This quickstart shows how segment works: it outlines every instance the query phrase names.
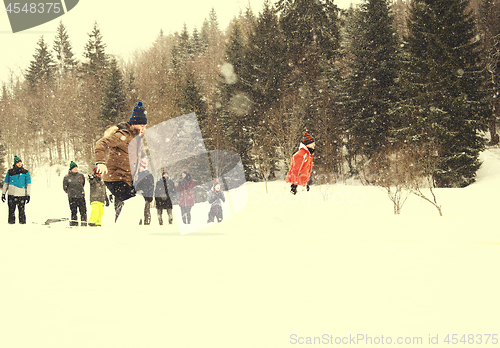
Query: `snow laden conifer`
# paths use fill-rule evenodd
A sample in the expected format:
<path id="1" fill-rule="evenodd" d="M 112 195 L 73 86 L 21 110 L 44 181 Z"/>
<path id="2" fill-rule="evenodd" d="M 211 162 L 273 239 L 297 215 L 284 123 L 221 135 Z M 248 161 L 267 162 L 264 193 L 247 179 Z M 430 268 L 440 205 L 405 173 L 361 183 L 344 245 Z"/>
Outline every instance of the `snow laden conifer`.
<path id="1" fill-rule="evenodd" d="M 208 115 L 208 108 L 205 100 L 199 87 L 200 85 L 197 81 L 195 72 L 192 67 L 187 69 L 185 79 L 182 83 L 179 103 L 179 107 L 182 114 L 195 113 L 204 139 L 207 143 L 208 147 L 210 146 L 212 138 Z"/>
<path id="2" fill-rule="evenodd" d="M 88 35 L 88 40 L 84 49 L 84 56 L 86 60 L 82 65 L 84 75 L 94 78 L 97 84 L 99 84 L 104 80 L 107 73 L 108 63 L 108 56 L 105 51 L 106 45 L 103 40 L 102 34 L 97 22 L 95 22 L 92 31 Z"/>
<path id="3" fill-rule="evenodd" d="M 77 62 L 74 56 L 72 47 L 65 27 L 61 21 L 57 28 L 57 33 L 53 43 L 53 49 L 55 57 L 55 66 L 59 79 L 66 74 L 71 72 L 76 68 Z"/>
<path id="4" fill-rule="evenodd" d="M 217 120 L 222 133 L 225 144 L 221 148 L 231 150 L 240 154 L 244 168 L 246 177 L 250 175 L 251 170 L 249 166 L 250 162 L 249 153 L 251 146 L 251 140 L 248 132 L 245 132 L 245 116 L 249 109 L 250 104 L 247 95 L 243 92 L 244 88 L 240 76 L 241 74 L 242 62 L 244 56 L 245 40 L 240 24 L 240 20 L 235 20 L 231 26 L 231 31 L 225 49 L 225 58 L 220 70 L 220 80 L 218 83 L 218 102 L 216 110 L 217 114 Z"/>
<path id="5" fill-rule="evenodd" d="M 397 133 L 406 141 L 431 149 L 436 162 L 435 169 L 432 174 L 435 184 L 440 187 L 463 187 L 472 183 L 480 166 L 479 155 L 484 146 L 484 142 L 479 133 L 484 130 L 490 111 L 483 85 L 484 81 L 484 65 L 481 61 L 480 44 L 475 34 L 475 23 L 473 15 L 467 10 L 468 1 L 458 0 L 417 0 L 412 3 L 408 24 L 408 35 L 405 39 L 402 78 L 405 96 L 404 102 L 398 105 L 397 111 L 404 125 Z"/>
<path id="6" fill-rule="evenodd" d="M 287 64 L 292 73 L 288 77 L 291 94 L 296 94 L 302 105 L 298 106 L 306 116 L 304 127 L 313 133 L 318 133 L 317 122 L 317 115 L 322 111 L 323 86 L 320 82 L 324 77 L 324 68 L 334 64 L 339 55 L 340 43 L 339 14 L 340 10 L 332 0 L 313 1 L 307 0 L 280 0 L 275 4 L 279 14 L 280 24 L 284 34 L 289 59 Z"/>
<path id="7" fill-rule="evenodd" d="M 490 134 L 490 145 L 498 144 L 500 140 L 499 134 L 497 132 L 497 122 L 500 115 L 500 19 L 500 2 L 492 0 L 482 0 L 480 4 L 478 25 L 486 55 L 486 70 L 488 75 L 487 82 L 487 87 L 492 98 L 492 114 L 488 123 Z"/>
<path id="8" fill-rule="evenodd" d="M 109 126 L 117 123 L 125 119 L 126 113 L 128 111 L 126 107 L 126 98 L 124 90 L 124 85 L 122 75 L 115 57 L 110 58 L 109 72 L 106 78 L 101 107 L 101 115 L 100 120 L 104 129 Z"/>
<path id="9" fill-rule="evenodd" d="M 29 84 L 31 88 L 35 88 L 39 84 L 43 82 L 49 85 L 54 82 L 54 73 L 55 63 L 51 53 L 48 48 L 43 36 L 41 36 L 37 44 L 36 52 L 33 57 L 34 59 L 30 62 L 30 66 L 28 68 L 25 73 L 25 77 Z"/>
<path id="10" fill-rule="evenodd" d="M 258 177 L 263 177 L 262 168 L 266 168 L 267 173 L 275 171 L 276 147 L 270 132 L 274 129 L 269 123 L 271 114 L 278 108 L 284 96 L 290 71 L 286 41 L 274 7 L 266 2 L 259 18 L 255 21 L 246 46 L 243 52 L 242 66 L 239 71 L 240 91 L 241 92 L 233 104 L 244 119 L 244 130 L 252 140 L 247 151 L 251 154 L 255 170 L 259 172 Z M 286 128 L 286 124 L 281 126 Z"/>
<path id="11" fill-rule="evenodd" d="M 347 80 L 345 111 L 346 115 L 345 127 L 349 134 L 348 148 L 350 157 L 360 156 L 366 159 L 371 159 L 376 152 L 383 151 L 390 141 L 391 136 L 390 132 L 395 127 L 395 120 L 390 110 L 400 97 L 398 78 L 398 40 L 393 24 L 389 0 L 368 0 L 361 4 L 357 13 L 352 16 L 357 23 L 351 25 L 349 52 L 353 57 L 350 66 L 350 73 Z"/>

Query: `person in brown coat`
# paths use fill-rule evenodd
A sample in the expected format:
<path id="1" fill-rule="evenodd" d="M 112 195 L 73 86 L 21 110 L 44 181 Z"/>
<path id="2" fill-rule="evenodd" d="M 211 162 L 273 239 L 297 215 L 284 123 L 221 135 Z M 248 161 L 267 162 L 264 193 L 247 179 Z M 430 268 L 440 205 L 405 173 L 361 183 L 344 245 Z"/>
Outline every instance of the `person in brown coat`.
<path id="1" fill-rule="evenodd" d="M 126 200 L 135 196 L 134 179 L 138 174 L 139 164 L 146 154 L 141 142 L 142 136 L 146 128 L 147 122 L 146 112 L 142 102 L 138 102 L 128 122 L 123 122 L 106 130 L 104 137 L 97 141 L 95 148 L 95 153 L 96 165 L 98 169 L 102 174 L 102 179 L 109 190 L 115 197 L 115 223 L 117 219 Z M 107 161 L 105 155 L 109 151 Z M 129 153 L 129 147 L 133 151 Z"/>

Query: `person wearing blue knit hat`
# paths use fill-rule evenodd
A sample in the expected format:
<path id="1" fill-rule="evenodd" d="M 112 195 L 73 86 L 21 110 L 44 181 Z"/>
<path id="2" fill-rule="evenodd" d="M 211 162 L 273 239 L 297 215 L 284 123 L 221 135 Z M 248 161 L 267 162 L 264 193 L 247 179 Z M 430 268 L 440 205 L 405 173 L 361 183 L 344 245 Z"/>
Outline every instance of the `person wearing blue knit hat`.
<path id="1" fill-rule="evenodd" d="M 131 116 L 127 122 L 122 122 L 115 126 L 109 128 L 104 132 L 104 137 L 97 141 L 95 148 L 95 152 L 96 166 L 102 174 L 102 179 L 109 190 L 115 198 L 115 222 L 116 222 L 126 200 L 135 196 L 136 192 L 134 185 L 134 178 L 138 175 L 139 164 L 146 155 L 146 153 L 141 142 L 141 137 L 145 130 L 148 121 L 143 103 L 140 100 L 134 108 Z M 129 146 L 132 142 L 138 146 L 134 146 L 134 153 L 129 153 Z M 135 164 L 135 166 L 130 163 L 131 159 Z"/>
<path id="2" fill-rule="evenodd" d="M 133 112 L 130 118 L 128 123 L 131 125 L 147 125 L 147 121 L 146 112 L 142 102 L 139 101 L 137 105 L 134 107 Z"/>

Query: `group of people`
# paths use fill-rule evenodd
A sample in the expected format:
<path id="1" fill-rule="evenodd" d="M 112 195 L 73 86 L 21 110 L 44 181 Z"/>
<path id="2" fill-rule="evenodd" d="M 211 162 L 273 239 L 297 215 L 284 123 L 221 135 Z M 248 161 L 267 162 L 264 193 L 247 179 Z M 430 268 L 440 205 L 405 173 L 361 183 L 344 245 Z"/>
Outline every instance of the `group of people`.
<path id="1" fill-rule="evenodd" d="M 71 214 L 70 226 L 78 226 L 78 212 L 80 215 L 80 226 L 101 226 L 105 206 L 109 206 L 110 202 L 114 197 L 115 209 L 115 221 L 117 220 L 123 206 L 124 202 L 111 194 L 108 200 L 107 188 L 109 188 L 109 184 L 102 180 L 102 174 L 98 167 L 94 167 L 92 175 L 88 175 L 88 179 L 90 186 L 90 197 L 91 213 L 90 218 L 87 223 L 87 215 L 85 195 L 84 189 L 86 181 L 84 175 L 78 172 L 78 167 L 76 163 L 71 160 L 69 171 L 63 180 L 63 190 L 67 193 Z M 142 195 L 145 201 L 144 214 L 144 219 L 140 220 L 139 224 L 150 225 L 151 221 L 151 203 L 155 200 L 159 224 L 163 226 L 163 210 L 167 211 L 169 224 L 173 224 L 173 217 L 172 212 L 173 206 L 172 202 L 176 194 L 176 191 L 180 191 L 181 196 L 192 196 L 192 190 L 191 193 L 182 190 L 180 186 L 176 189 L 174 182 L 170 178 L 166 169 L 162 168 L 162 175 L 155 185 L 153 176 L 146 168 L 147 161 L 143 160 L 140 165 L 137 179 L 134 183 L 134 191 Z M 191 202 L 184 200 L 185 204 L 193 206 L 195 201 L 191 199 Z M 185 207 L 181 205 L 181 210 Z"/>
<path id="2" fill-rule="evenodd" d="M 191 224 L 191 209 L 194 205 L 193 186 L 193 180 L 187 169 L 182 172 L 177 187 L 166 169 L 162 168 L 161 178 L 155 184 L 153 175 L 146 168 L 147 162 L 143 160 L 140 165 L 138 178 L 135 182 L 134 189 L 143 196 L 145 201 L 144 220 L 140 219 L 140 224 L 151 225 L 151 203 L 155 200 L 159 225 L 163 225 L 163 211 L 166 210 L 168 215 L 168 225 L 173 223 L 173 201 L 179 194 L 179 203 L 181 210 L 183 223 Z M 87 207 L 85 194 L 86 176 L 79 172 L 79 168 L 75 161 L 70 161 L 68 174 L 63 177 L 63 190 L 67 194 L 71 217 L 69 221 L 70 226 L 101 226 L 105 206 L 109 206 L 114 197 L 107 193 L 108 186 L 102 179 L 102 174 L 96 166 L 91 174 L 87 176 L 90 187 L 90 198 L 91 214 L 87 221 Z M 16 208 L 18 212 L 18 219 L 20 224 L 26 224 L 25 204 L 30 202 L 31 177 L 28 170 L 24 169 L 21 159 L 15 155 L 13 168 L 7 172 L 4 182 L 2 196 L 2 202 L 8 201 L 9 212 L 8 219 L 8 224 L 14 224 Z M 213 222 L 215 217 L 219 223 L 223 219 L 221 203 L 225 201 L 224 194 L 218 182 L 214 181 L 213 187 L 208 194 L 208 202 L 210 206 L 208 217 L 208 222 Z M 117 219 L 124 202 L 115 198 L 115 220 Z"/>
<path id="3" fill-rule="evenodd" d="M 84 189 L 86 176 L 78 172 L 78 165 L 71 160 L 69 172 L 63 179 L 63 189 L 67 193 L 71 212 L 70 226 L 78 225 L 77 214 L 79 210 L 81 226 L 100 226 L 104 210 L 104 205 L 109 205 L 106 189 L 110 191 L 114 200 L 115 218 L 116 222 L 126 200 L 135 196 L 139 191 L 145 199 L 144 224 L 149 225 L 151 221 L 150 209 L 153 195 L 156 199 L 156 205 L 159 224 L 163 225 L 162 212 L 166 209 L 169 219 L 169 224 L 172 224 L 172 199 L 178 194 L 183 224 L 191 224 L 191 209 L 194 205 L 194 198 L 193 194 L 194 182 L 188 170 L 183 170 L 177 188 L 164 167 L 162 171 L 162 175 L 154 187 L 154 177 L 147 169 L 147 157 L 141 140 L 147 124 L 146 111 L 141 101 L 137 103 L 129 120 L 107 129 L 103 138 L 97 141 L 95 148 L 95 167 L 92 174 L 88 176 L 90 187 L 90 202 L 92 210 L 88 223 Z M 8 191 L 9 224 L 15 223 L 15 211 L 17 206 L 20 224 L 26 223 L 25 206 L 30 200 L 31 177 L 29 171 L 24 169 L 20 158 L 15 155 L 13 168 L 7 172 L 3 185 L 2 202 L 6 202 L 6 195 Z M 305 131 L 298 151 L 294 154 L 286 180 L 291 186 L 291 193 L 295 195 L 299 185 L 309 189 L 309 182 L 312 171 L 315 139 Z M 210 207 L 207 223 L 223 220 L 222 204 L 225 200 L 224 194 L 218 181 L 215 180 L 207 196 Z"/>

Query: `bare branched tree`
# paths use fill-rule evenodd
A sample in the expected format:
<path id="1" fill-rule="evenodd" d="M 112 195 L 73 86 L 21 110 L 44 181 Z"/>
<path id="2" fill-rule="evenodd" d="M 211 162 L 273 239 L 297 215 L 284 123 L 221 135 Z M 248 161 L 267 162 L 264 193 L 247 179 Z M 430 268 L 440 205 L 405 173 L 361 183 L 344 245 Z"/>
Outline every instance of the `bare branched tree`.
<path id="1" fill-rule="evenodd" d="M 394 206 L 394 214 L 399 215 L 408 197 L 412 194 L 428 202 L 434 206 L 442 217 L 442 209 L 433 190 L 434 185 L 432 175 L 436 168 L 438 163 L 437 152 L 435 148 L 413 145 L 403 144 L 401 145 L 392 145 L 377 153 L 367 164 L 367 171 L 376 177 L 376 184 L 386 191 Z"/>

